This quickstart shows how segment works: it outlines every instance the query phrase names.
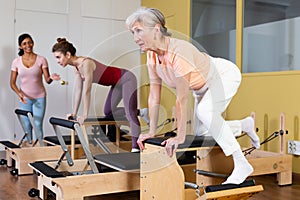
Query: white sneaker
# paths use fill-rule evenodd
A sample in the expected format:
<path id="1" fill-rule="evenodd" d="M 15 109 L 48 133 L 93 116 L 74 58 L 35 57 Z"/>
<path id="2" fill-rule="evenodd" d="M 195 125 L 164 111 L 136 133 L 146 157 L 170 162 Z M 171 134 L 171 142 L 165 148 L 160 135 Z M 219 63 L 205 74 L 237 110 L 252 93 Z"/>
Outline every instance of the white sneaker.
<path id="1" fill-rule="evenodd" d="M 133 153 L 137 153 L 141 151 L 137 148 L 132 148 L 131 151 Z"/>
<path id="2" fill-rule="evenodd" d="M 150 121 L 148 115 L 148 108 L 143 108 L 139 110 L 139 116 L 142 117 L 145 122 L 149 125 Z"/>

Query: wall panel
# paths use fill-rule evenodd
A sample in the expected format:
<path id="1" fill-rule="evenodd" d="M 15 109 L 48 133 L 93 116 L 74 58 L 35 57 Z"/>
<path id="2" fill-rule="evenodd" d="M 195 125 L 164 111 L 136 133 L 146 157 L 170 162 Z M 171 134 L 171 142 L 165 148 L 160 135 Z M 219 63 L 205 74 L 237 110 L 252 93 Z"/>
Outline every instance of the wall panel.
<path id="1" fill-rule="evenodd" d="M 0 108 L 0 126 L 1 128 L 0 139 L 5 140 L 9 139 L 13 139 L 14 132 L 15 132 L 14 128 L 15 120 L 15 115 L 13 111 L 14 105 L 14 101 L 16 97 L 15 93 L 11 90 L 9 82 L 10 78 L 10 69 L 12 60 L 16 54 L 15 42 L 14 33 L 14 14 L 15 2 L 10 0 L 0 0 L 1 4 L 6 6 L 0 6 L 0 24 L 1 28 L 0 47 Z M 0 150 L 4 149 L 1 145 Z"/>
<path id="2" fill-rule="evenodd" d="M 48 12 L 59 13 L 63 14 L 64 13 L 68 13 L 69 0 L 50 0 L 52 1 L 46 0 L 25 0 L 27 1 L 21 0 L 16 0 L 16 9 L 22 10 L 26 10 L 42 12 Z"/>
<path id="3" fill-rule="evenodd" d="M 134 11 L 141 5 L 140 0 L 109 0 L 111 1 L 103 0 L 82 0 L 81 2 L 82 8 L 82 16 L 87 17 L 100 18 L 104 18 L 118 20 L 123 20 L 125 19 Z M 125 4 L 126 5 L 126 9 L 124 9 Z"/>

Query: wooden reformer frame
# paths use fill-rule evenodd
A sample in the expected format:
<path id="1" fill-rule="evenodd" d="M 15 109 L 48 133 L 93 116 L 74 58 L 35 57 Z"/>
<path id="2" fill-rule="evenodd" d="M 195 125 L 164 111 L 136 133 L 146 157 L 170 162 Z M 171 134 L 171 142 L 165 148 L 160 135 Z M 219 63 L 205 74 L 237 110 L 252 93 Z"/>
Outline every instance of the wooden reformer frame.
<path id="1" fill-rule="evenodd" d="M 3 164 L 7 164 L 7 167 L 12 167 L 14 159 L 14 167 L 11 171 L 11 175 L 19 175 L 32 174 L 33 170 L 28 166 L 29 163 L 40 160 L 54 160 L 58 158 L 58 156 L 61 152 L 60 146 L 47 146 L 40 134 L 34 123 L 34 119 L 31 112 L 18 109 L 16 109 L 15 112 L 21 125 L 24 132 L 24 135 L 20 141 L 1 141 L 1 144 L 4 145 L 6 154 L 6 162 L 2 159 Z M 27 137 L 25 127 L 21 118 L 22 115 L 28 118 L 32 126 L 37 139 L 33 144 L 29 144 L 29 142 L 24 140 Z"/>
<path id="2" fill-rule="evenodd" d="M 61 174 L 57 177 L 52 177 L 48 175 L 43 171 L 31 164 L 32 169 L 38 173 L 38 196 L 42 199 L 46 199 L 49 190 L 55 194 L 57 200 L 65 199 L 66 200 L 82 200 L 87 196 L 99 195 L 103 194 L 114 193 L 137 190 L 139 189 L 139 170 L 130 170 L 128 171 L 120 169 L 119 171 L 113 170 L 108 172 L 102 173 L 99 172 L 96 162 L 90 151 L 85 131 L 78 123 L 56 118 L 51 118 L 49 123 L 52 123 L 59 140 L 61 144 L 61 148 L 66 152 L 67 160 L 62 160 L 55 162 L 43 162 L 43 166 L 49 167 L 56 170 L 56 174 Z M 66 146 L 62 140 L 62 135 L 56 126 L 63 126 L 69 128 L 71 128 L 78 137 L 86 155 L 86 159 L 72 159 L 69 152 L 66 148 Z M 64 172 L 68 172 L 68 175 L 62 176 Z"/>
<path id="3" fill-rule="evenodd" d="M 231 200 L 246 199 L 259 192 L 263 191 L 263 187 L 261 185 L 257 185 L 225 190 L 212 192 L 209 193 L 205 192 L 205 187 L 210 185 L 209 181 L 203 180 L 199 180 L 197 174 L 197 185 L 199 187 L 192 189 L 185 189 L 185 175 L 175 156 L 171 158 L 168 156 L 164 147 L 151 144 L 145 144 L 145 150 L 141 154 L 140 196 L 140 200 L 157 199 L 191 200 L 196 200 L 194 199 L 202 200 L 206 199 L 223 200 L 221 199 Z M 217 149 L 220 147 L 194 147 L 192 148 L 181 149 L 177 151 L 185 151 L 196 150 L 198 155 L 203 149 Z M 207 179 L 213 179 L 211 176 Z M 166 185 L 166 187 L 162 187 L 162 185 Z M 198 165 L 198 159 L 197 161 L 197 167 Z"/>
<path id="4" fill-rule="evenodd" d="M 86 196 L 128 191 L 136 190 L 140 190 L 140 199 L 144 200 L 153 199 L 177 199 L 182 200 L 197 199 L 201 200 L 208 199 L 216 199 L 220 200 L 225 199 L 231 200 L 246 199 L 259 192 L 263 191 L 263 187 L 258 185 L 212 192 L 205 192 L 204 187 L 210 185 L 220 185 L 225 179 L 212 176 L 207 176 L 195 173 L 197 189 L 185 189 L 186 174 L 181 166 L 179 165 L 175 155 L 171 158 L 168 156 L 164 147 L 146 143 L 145 150 L 141 153 L 140 164 L 140 173 L 132 173 L 128 171 L 118 171 L 103 173 L 95 173 L 78 176 L 72 176 L 64 178 L 49 178 L 39 171 L 35 169 L 38 173 L 38 186 L 41 191 L 40 198 L 44 199 L 46 192 L 45 188 L 49 189 L 55 193 L 57 199 L 82 199 Z M 248 160 L 255 170 L 251 176 L 276 173 L 279 185 L 287 185 L 292 183 L 291 175 L 292 171 L 292 157 L 282 152 L 279 153 L 256 150 L 247 155 Z M 196 165 L 196 169 L 221 174 L 228 174 L 232 171 L 233 163 L 231 157 L 226 157 L 221 149 L 217 146 L 201 146 L 199 147 L 184 148 L 177 151 L 197 151 Z M 68 166 L 64 160 L 58 169 L 61 171 L 91 169 L 86 167 L 87 159 L 83 160 L 75 160 L 73 167 Z M 285 129 L 284 114 L 280 114 L 280 125 L 281 131 Z M 280 134 L 280 144 L 284 144 L 284 134 Z M 118 178 L 118 186 L 111 184 Z M 50 166 L 54 166 L 55 163 L 45 162 Z M 73 189 L 81 187 L 74 194 Z M 102 182 L 104 189 L 98 187 Z M 284 150 L 284 147 L 279 148 Z"/>
<path id="5" fill-rule="evenodd" d="M 16 109 L 15 112 L 25 134 L 25 128 L 21 119 L 22 115 L 28 118 L 31 124 L 36 135 L 37 139 L 32 145 L 25 141 L 26 134 L 22 137 L 21 141 L 2 141 L 5 148 L 6 154 L 6 158 L 1 160 L 2 163 L 7 165 L 7 167 L 12 167 L 14 160 L 14 167 L 11 171 L 11 175 L 23 175 L 32 174 L 33 172 L 32 168 L 28 166 L 29 163 L 37 161 L 57 160 L 62 151 L 60 146 L 47 139 L 47 136 L 43 139 L 40 134 L 34 123 L 34 119 L 31 112 L 18 109 Z M 113 125 L 116 127 L 116 147 L 111 147 L 118 151 L 119 151 L 120 143 L 120 125 L 127 125 L 130 123 L 124 119 L 119 119 L 115 120 L 111 118 L 99 117 L 94 118 L 88 118 L 82 126 L 83 130 L 86 135 L 86 128 L 90 126 Z M 74 131 L 71 131 L 70 139 L 71 141 L 70 145 L 66 145 L 70 150 L 72 159 L 82 157 L 82 148 L 80 144 L 76 144 Z"/>

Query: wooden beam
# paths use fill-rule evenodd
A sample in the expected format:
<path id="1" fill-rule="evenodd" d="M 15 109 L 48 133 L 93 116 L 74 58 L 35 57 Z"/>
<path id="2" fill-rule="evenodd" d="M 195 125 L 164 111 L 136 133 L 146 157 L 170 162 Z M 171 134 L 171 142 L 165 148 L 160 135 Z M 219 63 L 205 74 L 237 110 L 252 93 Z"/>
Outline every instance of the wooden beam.
<path id="1" fill-rule="evenodd" d="M 243 58 L 243 21 L 244 16 L 243 15 L 244 4 L 244 0 L 236 0 L 236 64 L 240 69 L 242 72 L 242 66 L 243 62 L 242 58 Z"/>

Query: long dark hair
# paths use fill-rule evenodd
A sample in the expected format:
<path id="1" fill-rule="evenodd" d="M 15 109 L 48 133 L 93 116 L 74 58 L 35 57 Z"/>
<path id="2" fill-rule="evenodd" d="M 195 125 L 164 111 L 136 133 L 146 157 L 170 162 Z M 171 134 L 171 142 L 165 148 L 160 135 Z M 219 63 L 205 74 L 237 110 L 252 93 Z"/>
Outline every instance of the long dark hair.
<path id="1" fill-rule="evenodd" d="M 21 34 L 18 38 L 18 43 L 20 47 L 24 39 L 28 38 L 33 42 L 34 42 L 31 36 L 32 35 L 29 35 L 28 33 L 25 33 Z M 18 55 L 21 56 L 24 54 L 24 50 L 23 49 L 19 49 Z"/>

